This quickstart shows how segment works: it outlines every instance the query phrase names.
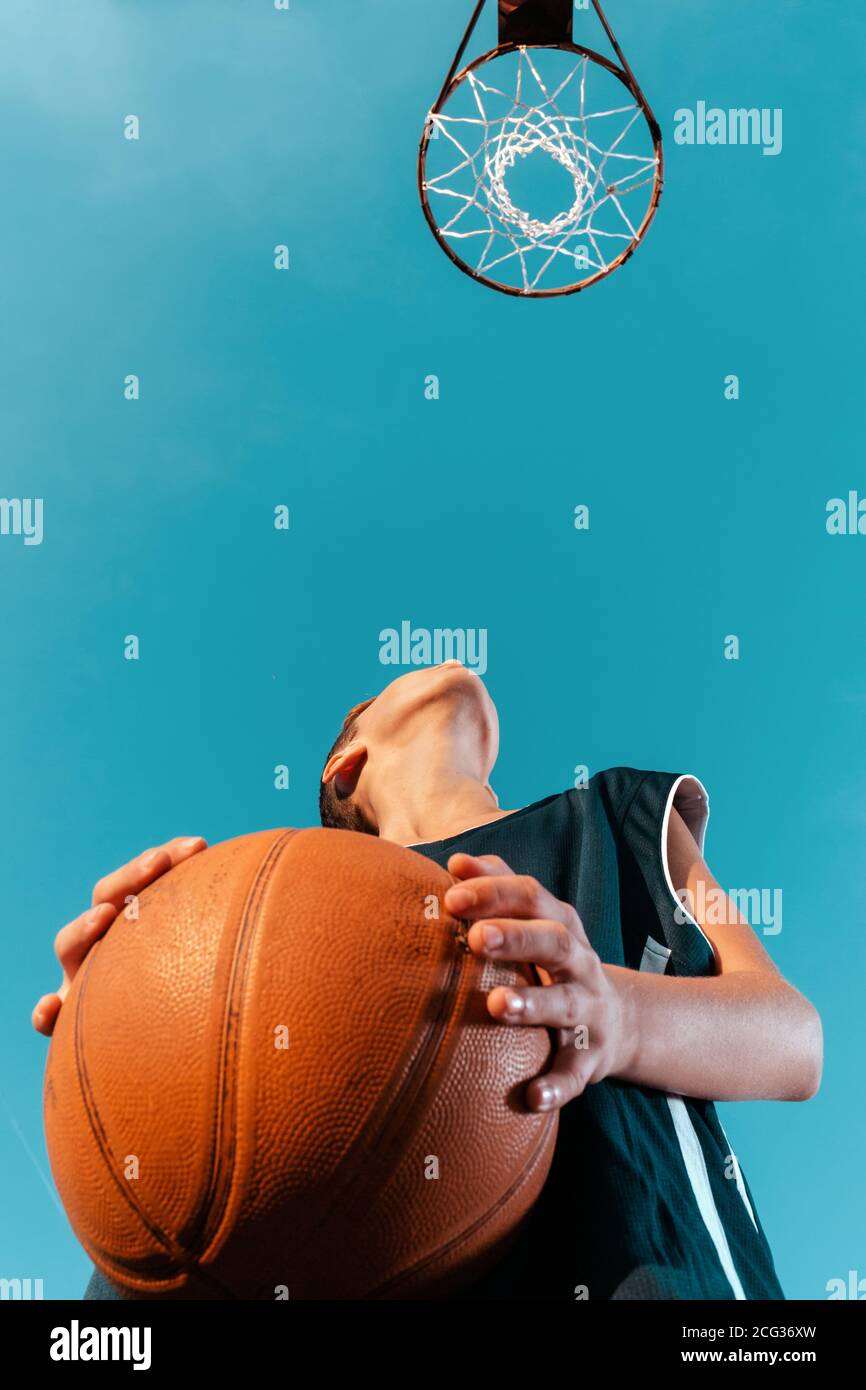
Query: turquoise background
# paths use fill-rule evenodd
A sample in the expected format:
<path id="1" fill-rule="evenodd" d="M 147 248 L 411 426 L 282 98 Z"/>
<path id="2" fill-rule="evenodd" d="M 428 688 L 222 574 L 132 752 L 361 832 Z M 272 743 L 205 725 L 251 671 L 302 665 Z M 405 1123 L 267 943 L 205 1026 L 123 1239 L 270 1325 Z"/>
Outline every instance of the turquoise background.
<path id="1" fill-rule="evenodd" d="M 784 932 L 765 941 L 777 964 L 823 1011 L 827 1076 L 813 1103 L 722 1106 L 790 1297 L 823 1298 L 828 1279 L 866 1274 L 864 1238 L 864 838 L 866 834 L 866 538 L 826 535 L 826 500 L 866 486 L 862 432 L 863 6 L 782 0 L 644 4 L 609 0 L 609 17 L 666 134 L 667 182 L 658 219 L 629 265 L 579 297 L 527 303 L 473 286 L 438 249 L 416 205 L 415 156 L 420 128 L 468 18 L 470 1 L 353 3 L 204 0 L 7 0 L 0 12 L 0 256 L 4 328 L 0 385 L 0 494 L 45 498 L 44 544 L 0 536 L 3 917 L 0 1276 L 44 1278 L 47 1298 L 77 1296 L 89 1268 L 47 1186 L 40 1093 L 46 1043 L 29 1029 L 31 1003 L 58 979 L 51 941 L 105 871 L 176 833 L 219 839 L 266 826 L 315 821 L 318 771 L 344 710 L 395 674 L 378 663 L 378 631 L 401 623 L 489 630 L 489 687 L 502 712 L 503 748 L 495 784 L 507 808 L 570 785 L 575 763 L 694 771 L 712 793 L 708 861 L 723 884 L 784 889 Z M 784 108 L 784 152 L 674 145 L 674 111 L 697 103 Z M 605 47 L 596 18 L 579 13 L 575 37 Z M 290 245 L 291 271 L 273 270 L 273 247 Z M 588 534 L 571 525 L 578 502 L 592 508 Z M 741 660 L 722 660 L 727 633 L 740 635 Z M 140 374 L 141 400 L 123 400 L 126 374 Z M 138 663 L 122 659 L 126 633 L 142 640 Z M 273 530 L 273 507 L 290 506 L 291 530 Z M 723 399 L 726 374 L 741 376 L 741 400 Z M 273 790 L 275 764 L 290 766 L 290 790 Z M 122 138 L 127 114 L 140 116 L 141 140 Z M 427 374 L 440 375 L 441 400 L 424 400 Z"/>

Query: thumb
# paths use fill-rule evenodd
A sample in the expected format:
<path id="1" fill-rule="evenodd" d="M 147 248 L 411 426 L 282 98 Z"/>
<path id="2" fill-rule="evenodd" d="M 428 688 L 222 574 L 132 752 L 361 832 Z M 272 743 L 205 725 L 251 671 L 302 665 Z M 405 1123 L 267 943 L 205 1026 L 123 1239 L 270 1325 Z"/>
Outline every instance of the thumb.
<path id="1" fill-rule="evenodd" d="M 61 997 L 55 993 L 44 995 L 36 1004 L 32 1013 L 32 1023 L 37 1032 L 46 1036 L 51 1036 L 62 1005 Z"/>
<path id="2" fill-rule="evenodd" d="M 472 856 L 463 852 L 459 852 L 451 856 L 448 861 L 448 869 L 452 876 L 461 880 L 475 877 L 490 876 L 503 876 L 512 874 L 512 870 L 502 858 L 496 855 L 482 856 Z"/>

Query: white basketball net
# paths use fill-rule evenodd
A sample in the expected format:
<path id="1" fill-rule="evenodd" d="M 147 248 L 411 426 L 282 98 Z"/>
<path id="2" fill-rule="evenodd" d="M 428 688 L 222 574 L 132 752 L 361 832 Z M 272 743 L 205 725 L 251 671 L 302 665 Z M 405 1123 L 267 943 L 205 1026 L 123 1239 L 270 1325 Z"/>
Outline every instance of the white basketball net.
<path id="1" fill-rule="evenodd" d="M 515 74 L 513 94 L 490 82 L 507 61 L 503 56 L 469 73 L 446 105 L 461 107 L 461 114 L 431 113 L 430 138 L 450 142 L 444 153 L 439 151 L 434 164 L 450 164 L 442 173 L 431 168 L 433 146 L 428 143 L 425 177 L 428 198 L 441 234 L 467 266 L 495 281 L 529 291 L 542 288 L 542 283 L 579 283 L 606 269 L 635 241 L 650 195 L 635 200 L 636 190 L 653 186 L 657 161 L 649 128 L 636 101 L 595 111 L 588 98 L 588 76 L 605 79 L 608 98 L 631 94 L 597 62 L 562 50 L 520 50 L 512 58 Z M 557 162 L 572 180 L 573 201 L 550 219 L 542 219 L 514 204 L 507 182 L 518 161 L 540 151 Z M 555 81 L 546 81 L 539 69 L 538 54 L 555 54 L 561 60 Z M 456 95 L 467 88 L 472 101 L 455 102 Z M 564 97 L 571 113 L 561 108 Z"/>

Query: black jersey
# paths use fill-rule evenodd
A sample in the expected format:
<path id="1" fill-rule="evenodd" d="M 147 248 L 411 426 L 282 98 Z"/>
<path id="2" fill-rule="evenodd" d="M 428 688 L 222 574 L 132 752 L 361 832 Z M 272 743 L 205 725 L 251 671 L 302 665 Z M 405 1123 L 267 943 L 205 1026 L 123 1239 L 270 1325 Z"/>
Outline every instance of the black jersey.
<path id="1" fill-rule="evenodd" d="M 471 1299 L 783 1299 L 750 1192 L 712 1104 L 614 1080 L 594 1084 L 561 1111 L 559 1135 L 550 1176 L 528 1222 L 507 1257 L 466 1295 Z M 674 802 L 701 845 L 707 816 L 706 794 L 695 778 L 618 768 L 597 774 L 584 789 L 558 793 L 490 824 L 441 841 L 411 847 L 443 865 L 454 851 L 500 855 L 515 872 L 533 875 L 556 897 L 574 904 L 591 944 L 605 963 L 689 977 L 714 972 L 714 951 L 695 920 L 687 917 L 675 897 L 666 860 L 667 821 Z M 84 1297 L 115 1300 L 119 1293 L 96 1271 Z"/>
<path id="2" fill-rule="evenodd" d="M 581 1299 L 666 1298 L 699 1299 L 782 1299 L 783 1295 L 749 1188 L 712 1104 L 610 1079 L 594 1084 L 562 1110 L 554 1164 L 542 1195 L 510 1255 L 468 1295 L 475 1298 Z M 574 905 L 593 948 L 605 963 L 681 976 L 715 974 L 713 949 L 700 927 L 676 897 L 667 864 L 667 823 L 674 803 L 701 846 L 708 812 L 706 793 L 696 778 L 617 767 L 594 776 L 584 788 L 558 793 L 491 823 L 444 840 L 411 847 L 443 865 L 454 852 L 500 855 L 516 873 L 533 875 L 555 896 Z"/>

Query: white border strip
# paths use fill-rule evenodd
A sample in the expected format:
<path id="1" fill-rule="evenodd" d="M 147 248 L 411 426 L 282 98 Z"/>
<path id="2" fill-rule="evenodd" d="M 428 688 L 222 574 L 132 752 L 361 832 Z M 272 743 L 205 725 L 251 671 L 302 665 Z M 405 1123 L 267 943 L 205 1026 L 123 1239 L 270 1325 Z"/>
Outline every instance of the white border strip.
<path id="1" fill-rule="evenodd" d="M 701 1216 L 715 1247 L 724 1272 L 738 1301 L 747 1299 L 734 1265 L 726 1235 L 713 1198 L 704 1154 L 685 1104 L 681 1097 L 668 1095 L 667 1099 L 683 1158 Z"/>
<path id="2" fill-rule="evenodd" d="M 757 1223 L 748 1195 L 742 1175 L 738 1159 L 731 1146 L 730 1141 L 720 1119 L 719 1123 L 734 1169 L 736 1185 L 756 1232 L 758 1230 Z"/>
<path id="3" fill-rule="evenodd" d="M 685 773 L 676 779 L 670 790 L 664 813 L 661 836 L 661 859 L 666 883 L 670 893 L 686 918 L 698 931 L 714 955 L 713 947 L 700 925 L 683 904 L 674 887 L 669 868 L 667 850 L 669 822 L 677 793 L 683 782 L 690 781 L 696 783 L 704 796 L 706 811 L 695 838 L 702 855 L 707 822 L 709 818 L 709 799 L 705 788 L 698 778 Z"/>
<path id="4" fill-rule="evenodd" d="M 683 1097 L 668 1095 L 667 1099 L 684 1163 L 700 1213 L 715 1248 L 724 1273 L 738 1301 L 746 1301 L 746 1296 L 735 1267 L 725 1231 L 715 1203 L 707 1169 L 705 1156 Z M 667 886 L 672 897 L 690 923 L 697 929 L 712 952 L 712 944 L 695 918 L 688 912 L 674 888 L 669 867 L 667 850 L 669 821 L 679 787 L 686 781 L 694 782 L 703 794 L 705 811 L 695 839 L 702 854 L 709 811 L 709 799 L 705 788 L 698 778 L 685 774 L 677 778 L 670 790 L 664 812 L 661 836 L 661 861 Z M 739 1165 L 734 1157 L 738 1189 L 754 1221 L 739 1171 Z"/>

